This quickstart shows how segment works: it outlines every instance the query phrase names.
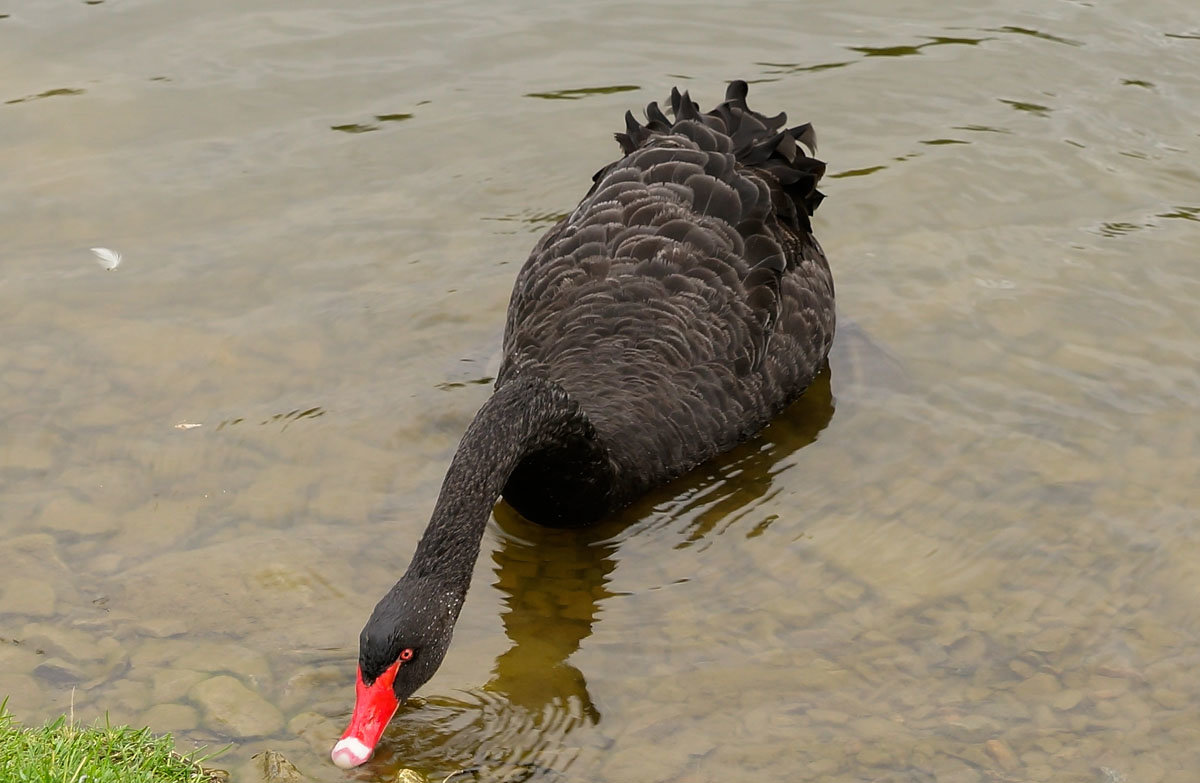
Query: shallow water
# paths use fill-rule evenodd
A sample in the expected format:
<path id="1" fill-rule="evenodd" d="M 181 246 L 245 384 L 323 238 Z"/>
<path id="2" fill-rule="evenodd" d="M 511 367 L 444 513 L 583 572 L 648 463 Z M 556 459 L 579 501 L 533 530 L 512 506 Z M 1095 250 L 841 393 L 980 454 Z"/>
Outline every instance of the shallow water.
<path id="1" fill-rule="evenodd" d="M 1200 766 L 1200 437 L 1194 424 L 1200 404 L 1200 16 L 1191 0 L 924 3 L 694 4 L 286 3 L 95 1 L 0 6 L 0 533 L 0 691 L 17 717 L 34 722 L 66 710 L 178 732 L 186 744 L 233 745 L 220 763 L 243 770 L 260 749 L 279 749 L 313 780 L 382 780 L 404 765 L 437 777 L 474 767 L 480 780 L 597 781 L 767 780 L 1191 782 Z M 445 666 L 393 723 L 375 762 L 347 774 L 325 755 L 349 715 L 358 631 L 374 603 L 405 567 L 460 433 L 489 392 L 511 279 L 538 235 L 579 200 L 593 172 L 612 158 L 623 112 L 685 86 L 707 107 L 739 76 L 752 81 L 750 105 L 815 122 L 830 172 L 816 226 L 836 272 L 841 325 L 828 376 L 761 437 L 595 529 L 572 534 L 533 528 L 500 505 Z M 125 254 L 119 269 L 106 273 L 87 251 L 101 245 Z"/>

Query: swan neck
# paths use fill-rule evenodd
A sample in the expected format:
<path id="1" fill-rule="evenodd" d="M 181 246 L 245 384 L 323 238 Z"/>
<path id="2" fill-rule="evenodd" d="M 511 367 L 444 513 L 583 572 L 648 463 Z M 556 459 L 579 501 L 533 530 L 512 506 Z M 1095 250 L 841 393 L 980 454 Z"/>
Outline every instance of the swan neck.
<path id="1" fill-rule="evenodd" d="M 446 475 L 430 522 L 418 546 L 407 574 L 413 576 L 435 576 L 465 593 L 480 549 L 482 535 L 494 506 L 510 477 L 524 456 L 569 433 L 574 409 L 562 388 L 536 379 L 517 379 L 500 387 L 478 412 L 464 434 Z"/>

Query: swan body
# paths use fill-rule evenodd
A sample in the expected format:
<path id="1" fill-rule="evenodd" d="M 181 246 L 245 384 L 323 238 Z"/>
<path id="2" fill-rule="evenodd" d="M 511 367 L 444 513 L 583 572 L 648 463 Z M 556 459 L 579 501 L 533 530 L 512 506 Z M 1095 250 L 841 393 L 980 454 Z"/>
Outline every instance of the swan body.
<path id="1" fill-rule="evenodd" d="M 523 516 L 541 524 L 564 527 L 589 524 L 757 433 L 806 389 L 826 360 L 835 328 L 833 282 L 825 255 L 812 232 L 810 217 L 823 197 L 816 188 L 825 165 L 811 156 L 816 144 L 811 125 L 784 128 L 785 114 L 769 118 L 748 109 L 746 82 L 733 81 L 722 104 L 702 115 L 687 93 L 671 92 L 672 122 L 651 102 L 645 126 L 627 112 L 625 131 L 615 134 L 625 156 L 596 173 L 592 187 L 576 208 L 542 237 L 517 276 L 508 310 L 501 365 L 494 393 L 468 427 L 445 478 L 434 512 L 406 573 L 379 603 L 362 632 L 354 716 L 332 753 L 335 764 L 348 768 L 366 761 L 396 708 L 436 671 L 448 647 L 492 506 L 501 494 Z"/>

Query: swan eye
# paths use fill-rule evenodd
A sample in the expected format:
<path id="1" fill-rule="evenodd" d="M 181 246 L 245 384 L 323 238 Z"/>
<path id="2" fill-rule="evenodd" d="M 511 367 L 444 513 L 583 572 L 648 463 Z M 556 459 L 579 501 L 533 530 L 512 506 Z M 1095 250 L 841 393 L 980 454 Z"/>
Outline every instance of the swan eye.
<path id="1" fill-rule="evenodd" d="M 406 662 L 412 660 L 415 654 L 414 650 L 411 648 L 406 648 L 400 652 L 399 661 Z"/>

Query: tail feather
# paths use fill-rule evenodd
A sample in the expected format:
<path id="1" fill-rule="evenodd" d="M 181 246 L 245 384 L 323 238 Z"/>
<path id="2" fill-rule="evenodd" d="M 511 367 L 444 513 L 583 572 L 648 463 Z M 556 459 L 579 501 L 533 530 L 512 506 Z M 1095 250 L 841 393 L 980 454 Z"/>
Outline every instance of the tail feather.
<path id="1" fill-rule="evenodd" d="M 629 111 L 625 114 L 626 130 L 614 135 L 626 156 L 648 144 L 656 136 L 679 134 L 691 139 L 704 150 L 734 154 L 737 163 L 769 174 L 777 184 L 772 186 L 780 216 L 793 221 L 798 226 L 808 229 L 808 220 L 825 196 L 816 188 L 825 171 L 825 163 L 813 157 L 817 146 L 816 134 L 810 123 L 786 128 L 786 112 L 770 117 L 754 111 L 747 105 L 748 85 L 744 80 L 735 80 L 728 85 L 724 101 L 704 114 L 688 93 L 672 88 L 669 101 L 674 120 L 669 120 L 655 101 L 646 106 L 647 125 L 640 124 Z"/>

